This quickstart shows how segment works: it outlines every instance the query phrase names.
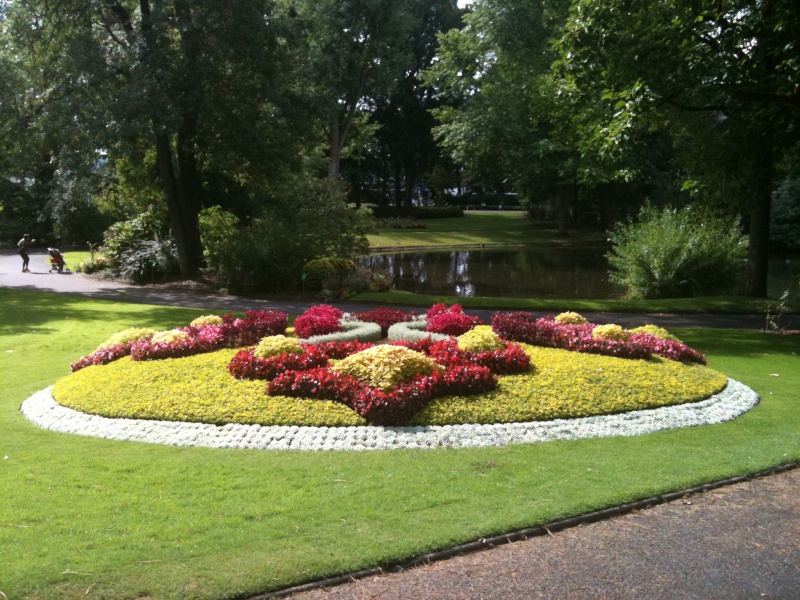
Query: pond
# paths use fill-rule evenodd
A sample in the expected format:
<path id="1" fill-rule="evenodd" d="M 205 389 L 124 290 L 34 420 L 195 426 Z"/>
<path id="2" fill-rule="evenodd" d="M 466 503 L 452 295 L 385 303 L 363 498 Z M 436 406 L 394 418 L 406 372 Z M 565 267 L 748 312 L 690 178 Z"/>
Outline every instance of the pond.
<path id="1" fill-rule="evenodd" d="M 572 299 L 600 299 L 620 297 L 624 290 L 608 281 L 607 247 L 537 247 L 533 248 L 479 249 L 371 255 L 360 260 L 360 265 L 390 275 L 394 289 L 432 295 L 555 298 Z M 790 277 L 800 273 L 800 257 L 784 255 L 770 260 L 769 297 L 779 297 L 788 287 Z"/>

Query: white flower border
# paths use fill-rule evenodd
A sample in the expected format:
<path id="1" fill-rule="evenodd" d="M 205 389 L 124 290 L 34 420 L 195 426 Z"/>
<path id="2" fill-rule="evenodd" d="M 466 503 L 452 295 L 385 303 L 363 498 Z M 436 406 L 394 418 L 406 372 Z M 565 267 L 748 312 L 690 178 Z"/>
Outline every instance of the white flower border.
<path id="1" fill-rule="evenodd" d="M 376 426 L 330 427 L 269 426 L 230 424 L 222 426 L 196 423 L 107 418 L 83 413 L 61 406 L 53 399 L 51 387 L 34 394 L 22 404 L 21 411 L 25 417 L 40 427 L 53 431 L 102 438 L 181 446 L 201 446 L 215 448 L 240 448 L 282 450 L 367 450 L 413 448 L 463 448 L 595 437 L 633 436 L 670 429 L 720 423 L 734 419 L 754 407 L 759 401 L 759 396 L 750 388 L 730 378 L 727 387 L 720 393 L 700 402 L 604 416 L 524 423 L 411 427 L 380 427 Z"/>
<path id="2" fill-rule="evenodd" d="M 435 341 L 452 339 L 452 337 L 445 334 L 426 332 L 427 322 L 426 317 L 421 317 L 407 322 L 400 322 L 390 326 L 387 332 L 387 337 L 389 341 L 400 341 L 404 340 L 411 341 L 417 341 L 425 339 L 430 339 Z"/>

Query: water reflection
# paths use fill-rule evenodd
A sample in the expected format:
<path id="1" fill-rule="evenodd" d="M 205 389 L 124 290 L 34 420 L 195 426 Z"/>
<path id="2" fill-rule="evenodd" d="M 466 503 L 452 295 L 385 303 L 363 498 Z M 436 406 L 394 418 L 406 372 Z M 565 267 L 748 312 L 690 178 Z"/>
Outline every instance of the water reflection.
<path id="1" fill-rule="evenodd" d="M 394 289 L 424 294 L 437 294 L 457 296 L 532 297 L 536 298 L 597 299 L 620 297 L 624 290 L 608 281 L 608 263 L 605 255 L 608 249 L 603 247 L 559 248 L 527 248 L 496 250 L 470 250 L 443 252 L 424 252 L 375 255 L 361 259 L 360 264 L 392 276 Z M 777 298 L 790 286 L 790 278 L 800 276 L 800 258 L 796 255 L 782 255 L 771 258 L 768 288 L 770 297 Z"/>
<path id="2" fill-rule="evenodd" d="M 607 281 L 608 264 L 604 256 L 606 250 L 598 248 L 531 248 L 508 250 L 472 250 L 426 253 L 407 253 L 376 255 L 362 259 L 361 264 L 392 276 L 394 288 L 417 293 L 463 296 L 539 297 L 544 298 L 606 298 L 619 295 L 622 290 Z"/>

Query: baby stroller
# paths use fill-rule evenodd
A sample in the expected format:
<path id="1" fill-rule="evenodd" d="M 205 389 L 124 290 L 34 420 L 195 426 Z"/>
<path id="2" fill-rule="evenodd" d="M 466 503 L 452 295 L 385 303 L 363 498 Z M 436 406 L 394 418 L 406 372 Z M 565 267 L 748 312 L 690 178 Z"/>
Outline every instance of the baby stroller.
<path id="1" fill-rule="evenodd" d="M 48 248 L 48 253 L 51 267 L 49 272 L 57 271 L 59 274 L 65 271 L 70 272 L 65 263 L 63 256 L 58 249 L 54 248 Z"/>

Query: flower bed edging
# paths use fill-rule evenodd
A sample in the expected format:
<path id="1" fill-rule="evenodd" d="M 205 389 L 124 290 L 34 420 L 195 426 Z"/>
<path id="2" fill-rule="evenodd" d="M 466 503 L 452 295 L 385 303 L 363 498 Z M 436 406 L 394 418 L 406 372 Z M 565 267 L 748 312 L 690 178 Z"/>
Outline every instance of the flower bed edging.
<path id="1" fill-rule="evenodd" d="M 34 394 L 23 403 L 21 411 L 25 417 L 38 426 L 53 431 L 102 438 L 179 446 L 284 450 L 370 450 L 412 448 L 456 448 L 479 447 L 596 437 L 609 437 L 639 435 L 664 430 L 720 423 L 732 420 L 756 406 L 759 401 L 758 393 L 739 382 L 728 378 L 728 385 L 721 393 L 699 402 L 603 416 L 521 423 L 482 425 L 458 425 L 415 427 L 384 427 L 380 426 L 330 427 L 266 426 L 230 424 L 221 426 L 196 423 L 106 418 L 79 412 L 57 404 L 51 395 L 52 386 Z"/>

